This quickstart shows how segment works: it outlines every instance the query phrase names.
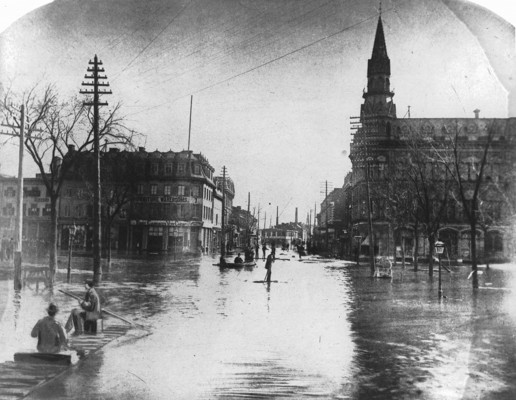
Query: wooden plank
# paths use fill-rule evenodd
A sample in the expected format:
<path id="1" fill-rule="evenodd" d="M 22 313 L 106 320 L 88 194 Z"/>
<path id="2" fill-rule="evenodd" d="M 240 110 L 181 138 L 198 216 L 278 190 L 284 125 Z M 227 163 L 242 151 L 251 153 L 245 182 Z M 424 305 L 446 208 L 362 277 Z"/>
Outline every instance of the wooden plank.
<path id="1" fill-rule="evenodd" d="M 25 353 L 16 353 L 14 358 L 16 362 L 8 361 L 0 365 L 0 399 L 18 399 L 25 396 L 36 388 L 45 384 L 69 368 L 71 364 L 71 354 Z M 114 325 L 97 334 L 88 334 L 71 337 L 69 344 L 72 349 L 76 351 L 80 362 L 90 354 L 98 350 L 110 342 L 124 335 L 132 327 L 126 326 Z M 64 358 L 65 365 L 61 364 Z"/>
<path id="2" fill-rule="evenodd" d="M 14 353 L 14 361 L 19 362 L 35 364 L 41 364 L 64 365 L 71 365 L 71 354 L 36 353 Z"/>

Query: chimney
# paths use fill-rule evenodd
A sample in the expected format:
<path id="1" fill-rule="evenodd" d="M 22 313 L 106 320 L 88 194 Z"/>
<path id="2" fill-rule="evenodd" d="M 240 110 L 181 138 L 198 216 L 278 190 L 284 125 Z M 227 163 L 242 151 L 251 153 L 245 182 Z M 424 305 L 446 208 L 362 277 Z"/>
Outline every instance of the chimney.
<path id="1" fill-rule="evenodd" d="M 68 151 L 69 153 L 73 153 L 75 150 L 75 145 L 70 144 L 69 146 L 68 144 Z"/>
<path id="2" fill-rule="evenodd" d="M 145 147 L 139 147 L 138 150 L 140 152 L 145 152 Z"/>
<path id="3" fill-rule="evenodd" d="M 476 109 L 473 111 L 475 115 L 475 117 L 477 120 L 479 117 L 480 110 L 479 109 Z"/>
<path id="4" fill-rule="evenodd" d="M 295 222 L 297 225 L 298 221 L 298 209 L 296 206 L 295 211 Z"/>
<path id="5" fill-rule="evenodd" d="M 51 165 L 51 170 L 55 173 L 57 173 L 58 172 L 60 168 L 62 163 L 62 159 L 61 158 L 56 156 L 56 157 L 53 158 Z"/>

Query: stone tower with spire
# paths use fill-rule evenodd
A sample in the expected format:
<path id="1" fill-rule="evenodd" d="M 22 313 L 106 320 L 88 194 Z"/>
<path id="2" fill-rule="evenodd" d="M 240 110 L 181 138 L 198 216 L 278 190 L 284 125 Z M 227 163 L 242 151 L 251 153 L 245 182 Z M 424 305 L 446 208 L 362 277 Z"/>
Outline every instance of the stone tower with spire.
<path id="1" fill-rule="evenodd" d="M 378 196 L 385 184 L 385 175 L 389 159 L 389 144 L 391 137 L 391 125 L 396 119 L 396 107 L 392 100 L 394 95 L 390 88 L 390 61 L 387 51 L 380 9 L 371 58 L 368 60 L 367 75 L 367 88 L 362 95 L 364 100 L 360 110 L 360 116 L 352 123 L 356 125 L 349 156 L 352 163 L 352 210 L 353 232 L 354 237 L 361 237 L 361 249 L 369 247 L 368 252 L 372 252 L 371 244 L 375 254 L 381 253 L 388 244 L 380 238 L 389 237 L 389 233 L 383 231 L 389 229 L 384 216 L 385 205 L 382 197 Z"/>
<path id="2" fill-rule="evenodd" d="M 367 91 L 363 93 L 364 103 L 361 107 L 361 118 L 376 117 L 387 117 L 396 118 L 396 107 L 392 100 L 394 94 L 390 89 L 390 60 L 387 54 L 382 19 L 380 14 L 378 21 L 371 59 L 368 60 L 367 79 Z"/>

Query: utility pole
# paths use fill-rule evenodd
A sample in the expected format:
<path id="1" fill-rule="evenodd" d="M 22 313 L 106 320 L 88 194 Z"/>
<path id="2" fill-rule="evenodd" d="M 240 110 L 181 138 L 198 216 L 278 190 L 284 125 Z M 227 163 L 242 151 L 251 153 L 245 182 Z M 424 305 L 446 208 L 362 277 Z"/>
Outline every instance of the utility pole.
<path id="1" fill-rule="evenodd" d="M 222 227 L 221 232 L 221 257 L 223 258 L 225 255 L 225 213 L 226 209 L 225 200 L 225 186 L 226 172 L 226 168 L 227 167 L 223 166 L 223 170 L 222 191 L 222 219 L 221 223 Z"/>
<path id="2" fill-rule="evenodd" d="M 191 154 L 190 150 L 191 132 L 192 117 L 193 99 L 193 95 L 191 95 L 190 107 L 189 122 L 188 141 L 188 176 L 192 177 L 191 176 L 192 174 L 191 165 Z"/>
<path id="3" fill-rule="evenodd" d="M 99 119 L 99 106 L 108 106 L 108 103 L 99 101 L 100 95 L 112 94 L 111 90 L 103 90 L 98 88 L 103 87 L 108 87 L 109 83 L 103 83 L 102 80 L 107 79 L 105 75 L 98 74 L 106 71 L 101 67 L 102 63 L 95 54 L 94 59 L 88 63 L 94 67 L 88 67 L 87 71 L 91 73 L 90 75 L 86 74 L 84 79 L 90 79 L 94 82 L 82 82 L 82 86 L 92 86 L 92 89 L 79 90 L 81 94 L 93 95 L 93 102 L 84 102 L 84 105 L 93 107 L 94 152 L 95 158 L 95 170 L 96 176 L 94 188 L 94 195 L 93 212 L 94 216 L 93 227 L 93 262 L 94 282 L 99 283 L 102 275 L 101 260 L 101 194 L 100 171 Z"/>
<path id="4" fill-rule="evenodd" d="M 329 236 L 328 217 L 328 181 L 326 181 L 325 184 L 325 213 L 326 237 L 326 251 L 330 250 L 329 249 Z"/>
<path id="5" fill-rule="evenodd" d="M 21 281 L 22 263 L 22 251 L 23 229 L 23 166 L 24 144 L 25 116 L 25 112 L 24 105 L 21 105 L 20 115 L 19 150 L 18 180 L 17 185 L 17 213 L 16 236 L 16 250 L 14 254 L 14 264 L 15 274 L 14 281 L 15 289 L 21 289 L 22 285 Z"/>
<path id="6" fill-rule="evenodd" d="M 250 244 L 250 233 L 251 225 L 250 216 L 251 218 L 250 211 L 250 192 L 248 192 L 248 196 L 247 219 L 246 236 L 247 234 L 246 241 L 246 245 L 249 246 Z"/>
<path id="7" fill-rule="evenodd" d="M 371 209 L 370 186 L 369 178 L 371 157 L 367 157 L 366 162 L 365 176 L 366 180 L 366 190 L 367 202 L 368 224 L 369 247 L 370 259 L 370 267 L 372 276 L 374 276 L 375 270 L 375 265 L 374 244 L 373 229 Z"/>
<path id="8" fill-rule="evenodd" d="M 259 246 L 260 242 L 260 210 L 260 204 L 258 205 L 257 222 L 257 243 Z"/>
<path id="9" fill-rule="evenodd" d="M 15 231 L 14 268 L 14 279 L 13 281 L 15 290 L 20 290 L 22 287 L 21 273 L 22 275 L 22 251 L 23 229 L 23 168 L 25 124 L 25 109 L 23 103 L 20 108 L 20 121 L 18 125 L 2 124 L 2 126 L 8 127 L 14 129 L 19 129 L 19 133 L 0 132 L 0 134 L 19 138 L 19 159 L 17 185 L 17 209 Z"/>
<path id="10" fill-rule="evenodd" d="M 277 206 L 277 210 L 276 221 L 276 228 L 278 227 L 279 223 L 279 206 Z"/>

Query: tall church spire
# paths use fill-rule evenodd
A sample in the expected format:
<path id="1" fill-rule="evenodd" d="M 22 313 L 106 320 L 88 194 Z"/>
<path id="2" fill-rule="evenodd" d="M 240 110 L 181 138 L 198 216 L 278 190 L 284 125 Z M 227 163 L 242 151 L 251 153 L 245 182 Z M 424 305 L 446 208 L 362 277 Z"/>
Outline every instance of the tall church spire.
<path id="1" fill-rule="evenodd" d="M 387 54 L 383 24 L 381 16 L 381 4 L 380 7 L 380 14 L 378 20 L 371 58 L 368 61 L 367 77 L 368 79 L 367 90 L 363 95 L 365 101 L 362 107 L 362 114 L 365 116 L 386 116 L 395 118 L 396 114 L 395 106 L 391 98 L 395 95 L 390 89 L 390 60 Z"/>
<path id="2" fill-rule="evenodd" d="M 382 20 L 380 14 L 378 21 L 375 39 L 373 47 L 372 59 L 377 58 L 388 58 L 387 53 Z"/>

